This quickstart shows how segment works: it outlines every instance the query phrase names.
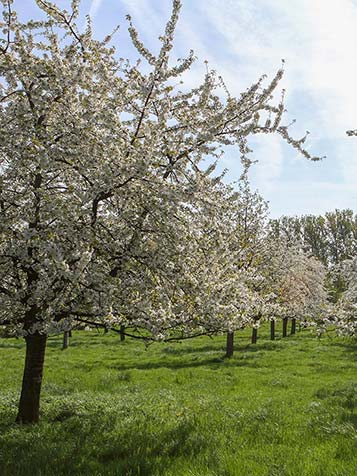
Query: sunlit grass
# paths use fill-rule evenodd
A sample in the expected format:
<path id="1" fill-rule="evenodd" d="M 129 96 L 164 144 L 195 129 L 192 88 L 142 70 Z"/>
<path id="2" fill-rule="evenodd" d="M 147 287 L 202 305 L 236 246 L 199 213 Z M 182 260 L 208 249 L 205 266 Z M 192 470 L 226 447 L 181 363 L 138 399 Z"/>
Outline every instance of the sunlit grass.
<path id="1" fill-rule="evenodd" d="M 257 345 L 249 345 L 249 331 L 237 334 L 235 356 L 224 360 L 224 337 L 196 339 L 179 344 L 155 344 L 146 349 L 143 344 L 130 340 L 121 343 L 117 335 L 92 332 L 74 333 L 70 348 L 61 352 L 61 337 L 50 338 L 46 362 L 42 404 L 42 420 L 39 426 L 21 427 L 14 424 L 24 355 L 24 346 L 21 340 L 0 340 L 0 476 L 42 475 L 47 476 L 76 475 L 223 476 L 355 476 L 357 471 L 357 346 L 351 339 L 324 338 L 320 341 L 305 331 L 294 337 L 269 342 L 267 329 L 263 331 Z"/>

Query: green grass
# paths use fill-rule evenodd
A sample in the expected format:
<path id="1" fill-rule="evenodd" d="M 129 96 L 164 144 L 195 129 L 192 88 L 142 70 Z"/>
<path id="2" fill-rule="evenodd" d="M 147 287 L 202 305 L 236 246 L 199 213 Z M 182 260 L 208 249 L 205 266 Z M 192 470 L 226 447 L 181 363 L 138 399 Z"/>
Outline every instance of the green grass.
<path id="1" fill-rule="evenodd" d="M 117 335 L 92 332 L 74 333 L 70 348 L 61 352 L 61 337 L 50 337 L 46 361 L 42 403 L 42 419 L 40 425 L 23 427 L 14 424 L 21 380 L 25 346 L 21 340 L 0 339 L 0 476 L 118 475 L 128 476 L 357 476 L 357 346 L 353 340 L 323 337 L 320 341 L 306 332 L 270 343 L 266 328 L 256 346 L 249 345 L 249 331 L 236 334 L 236 352 L 231 360 L 224 359 L 224 337 L 196 339 L 179 344 L 155 344 L 146 349 L 142 343 L 131 340 L 120 343 Z"/>

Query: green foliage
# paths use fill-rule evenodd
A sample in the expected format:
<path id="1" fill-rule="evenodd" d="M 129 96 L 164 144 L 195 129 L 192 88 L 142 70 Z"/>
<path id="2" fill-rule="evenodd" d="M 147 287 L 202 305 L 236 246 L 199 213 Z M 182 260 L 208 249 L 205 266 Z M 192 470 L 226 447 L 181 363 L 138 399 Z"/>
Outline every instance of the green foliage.
<path id="1" fill-rule="evenodd" d="M 0 345 L 0 476 L 60 476 L 64 475 L 173 476 L 355 476 L 357 466 L 357 348 L 354 340 L 325 337 L 317 341 L 307 330 L 295 336 L 268 342 L 268 327 L 258 330 L 261 338 L 255 346 L 249 345 L 249 330 L 236 334 L 236 353 L 230 360 L 223 359 L 225 337 L 195 339 L 178 344 L 155 344 L 147 348 L 133 340 L 120 341 L 117 335 L 75 332 L 69 349 L 61 353 L 61 336 L 50 338 L 45 372 L 42 408 L 42 422 L 36 426 L 21 427 L 13 423 L 16 413 L 24 346 L 21 340 L 2 339 Z"/>
<path id="2" fill-rule="evenodd" d="M 337 303 L 340 299 L 347 288 L 347 285 L 340 272 L 338 270 L 331 273 L 327 273 L 326 285 L 330 302 Z"/>
<path id="3" fill-rule="evenodd" d="M 311 254 L 321 261 L 324 265 L 335 265 L 346 259 L 349 259 L 355 255 L 357 250 L 357 217 L 352 210 L 348 209 L 340 210 L 337 209 L 333 212 L 328 212 L 324 215 L 316 216 L 312 215 L 294 216 L 295 217 L 284 216 L 278 219 L 270 220 L 270 226 L 272 235 L 277 238 L 283 237 L 293 242 L 298 241 L 302 243 L 304 250 Z"/>

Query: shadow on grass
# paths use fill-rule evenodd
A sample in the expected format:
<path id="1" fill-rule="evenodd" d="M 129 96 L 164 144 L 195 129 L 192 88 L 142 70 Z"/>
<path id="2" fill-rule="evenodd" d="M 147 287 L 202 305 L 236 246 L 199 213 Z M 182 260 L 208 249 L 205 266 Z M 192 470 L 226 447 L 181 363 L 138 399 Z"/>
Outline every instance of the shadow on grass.
<path id="1" fill-rule="evenodd" d="M 0 338 L 0 348 L 7 349 L 13 348 L 14 349 L 20 349 L 24 348 L 25 344 L 24 340 L 22 339 L 18 339 L 14 340 L 13 338 Z"/>
<path id="2" fill-rule="evenodd" d="M 200 345 L 194 346 L 186 346 L 182 347 L 179 343 L 173 345 L 165 346 L 161 349 L 162 353 L 172 355 L 177 355 L 196 354 L 208 352 L 225 353 L 225 344 L 219 343 L 201 346 Z M 249 339 L 243 336 L 239 338 L 244 339 L 245 343 L 238 343 L 235 347 L 235 353 L 238 354 L 244 352 L 254 352 L 267 350 L 278 351 L 282 350 L 283 346 L 279 340 L 274 341 L 270 341 L 262 343 L 258 342 L 258 344 L 249 344 Z"/>
<path id="3" fill-rule="evenodd" d="M 265 342 L 263 343 L 258 341 L 258 343 L 256 344 L 249 344 L 241 348 L 238 347 L 236 350 L 238 351 L 241 350 L 245 352 L 269 351 L 280 351 L 284 349 L 284 345 L 283 341 L 279 339 L 279 340 Z"/>
<path id="4" fill-rule="evenodd" d="M 128 363 L 108 364 L 107 368 L 115 369 L 120 371 L 133 370 L 135 369 L 140 370 L 150 370 L 164 368 L 176 370 L 175 369 L 187 368 L 209 367 L 213 370 L 217 370 L 224 367 L 232 367 L 236 366 L 239 367 L 243 366 L 248 367 L 257 367 L 258 365 L 256 362 L 258 356 L 252 355 L 245 355 L 240 358 L 236 358 L 226 359 L 223 354 L 219 357 L 194 360 L 189 360 L 185 361 L 177 359 L 173 360 L 166 360 L 142 362 Z"/>
<path id="5" fill-rule="evenodd" d="M 73 338 L 71 338 L 69 347 L 84 347 L 99 346 L 112 347 L 118 345 L 118 349 L 127 346 L 136 345 L 137 341 L 128 337 L 124 342 L 120 341 L 119 335 L 93 331 L 85 335 L 78 335 L 74 332 Z M 216 351 L 224 351 L 225 347 L 224 342 L 215 340 L 206 336 L 210 340 L 210 344 L 202 345 L 199 340 L 196 346 L 191 346 L 184 342 L 168 343 L 162 343 L 161 351 L 164 353 L 182 355 L 180 354 Z M 250 344 L 250 335 L 235 335 L 236 351 L 247 350 L 279 350 L 279 344 L 288 341 L 290 337 L 282 338 L 278 334 L 273 342 L 265 336 L 258 340 L 258 344 L 254 345 Z M 0 338 L 0 348 L 15 348 L 22 349 L 25 345 L 24 338 Z M 62 344 L 62 334 L 48 337 L 47 347 L 52 348 L 61 348 Z M 141 342 L 144 348 L 144 338 Z M 153 345 L 159 345 L 158 342 Z M 264 344 L 260 343 L 264 340 Z"/>
<path id="6" fill-rule="evenodd" d="M 24 476 L 43 475 L 50 476 L 89 475 L 147 476 L 165 474 L 165 470 L 174 465 L 177 458 L 197 455 L 206 449 L 211 442 L 202 436 L 193 419 L 186 418 L 178 421 L 164 422 L 160 429 L 153 429 L 143 416 L 126 422 L 120 421 L 119 415 L 93 415 L 84 417 L 70 416 L 64 420 L 56 419 L 50 422 L 43 422 L 39 425 L 24 427 L 13 425 L 3 432 L 0 438 L 1 448 L 1 476 Z"/>
<path id="7" fill-rule="evenodd" d="M 354 428 L 355 429 L 357 429 L 357 414 L 355 413 L 346 413 L 343 417 L 343 421 L 346 422 L 350 423 Z"/>
<path id="8" fill-rule="evenodd" d="M 220 353 L 224 352 L 224 345 L 220 345 L 217 343 L 209 345 L 201 346 L 186 346 L 182 347 L 180 344 L 176 344 L 167 346 L 164 345 L 161 350 L 162 354 L 173 355 L 184 355 L 194 353 L 196 354 L 199 353 L 211 352 Z"/>
<path id="9" fill-rule="evenodd" d="M 84 338 L 78 339 L 70 340 L 70 346 L 76 347 L 81 346 L 85 348 L 92 345 L 115 345 L 115 341 L 103 339 L 101 340 L 94 339 L 97 337 L 103 337 L 103 335 L 98 335 L 94 334 L 93 336 L 88 336 L 91 338 L 83 339 Z M 14 348 L 21 349 L 25 348 L 25 340 L 22 338 L 12 338 L 0 338 L 0 348 Z M 52 348 L 61 348 L 62 344 L 62 336 L 49 336 L 47 343 L 47 347 Z"/>
<path id="10" fill-rule="evenodd" d="M 108 339 L 101 334 L 93 333 L 93 334 L 85 337 L 77 338 L 75 335 L 72 339 L 71 337 L 69 343 L 69 347 L 82 347 L 84 348 L 94 346 L 112 346 L 117 344 L 112 338 Z M 56 348 L 60 347 L 61 349 L 63 340 L 62 336 L 51 336 L 47 342 L 47 346 L 52 348 Z"/>
<path id="11" fill-rule="evenodd" d="M 345 353 L 348 354 L 348 359 L 350 359 L 357 360 L 357 340 L 351 339 L 348 340 L 334 341 L 329 344 L 330 345 L 341 350 Z"/>

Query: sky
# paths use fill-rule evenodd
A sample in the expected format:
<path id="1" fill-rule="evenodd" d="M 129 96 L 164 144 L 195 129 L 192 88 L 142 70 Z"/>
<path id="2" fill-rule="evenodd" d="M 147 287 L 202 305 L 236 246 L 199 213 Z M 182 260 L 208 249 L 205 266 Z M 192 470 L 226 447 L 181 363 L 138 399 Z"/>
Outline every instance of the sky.
<path id="1" fill-rule="evenodd" d="M 249 143 L 253 151 L 251 158 L 258 161 L 250 171 L 251 184 L 269 203 L 271 216 L 311 214 L 319 214 L 336 209 L 350 208 L 357 212 L 357 137 L 348 137 L 344 131 L 357 128 L 357 0 L 182 0 L 183 5 L 175 38 L 174 58 L 185 57 L 190 49 L 194 50 L 197 60 L 191 71 L 185 78 L 187 87 L 200 84 L 206 71 L 205 61 L 222 76 L 232 95 L 239 95 L 263 74 L 271 78 L 285 59 L 285 73 L 279 88 L 286 88 L 285 106 L 287 110 L 284 123 L 297 122 L 288 130 L 296 138 L 302 137 L 307 129 L 310 133 L 306 146 L 313 156 L 327 156 L 319 162 L 309 162 L 277 136 L 255 136 Z M 154 52 L 161 46 L 158 37 L 162 34 L 171 10 L 171 0 L 82 0 L 81 12 L 92 16 L 94 34 L 102 38 L 119 23 L 120 29 L 114 41 L 121 57 L 133 59 L 138 57 L 130 44 L 125 16 L 129 13 L 146 46 Z M 231 146 L 226 151 L 220 166 L 228 169 L 226 181 L 238 181 L 241 171 L 239 152 Z M 35 0 L 15 0 L 14 5 L 20 15 L 38 17 Z M 57 0 L 60 7 L 68 7 L 70 2 L 66 0 Z"/>

